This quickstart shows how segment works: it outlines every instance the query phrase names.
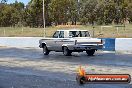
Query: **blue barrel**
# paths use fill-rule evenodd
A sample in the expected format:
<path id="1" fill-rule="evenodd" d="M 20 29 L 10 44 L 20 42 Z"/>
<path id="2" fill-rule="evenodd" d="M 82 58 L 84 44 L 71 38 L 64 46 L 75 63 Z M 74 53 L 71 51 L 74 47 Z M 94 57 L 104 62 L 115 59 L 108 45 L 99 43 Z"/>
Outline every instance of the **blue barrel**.
<path id="1" fill-rule="evenodd" d="M 115 38 L 103 38 L 102 40 L 104 41 L 103 50 L 108 51 L 115 51 Z"/>

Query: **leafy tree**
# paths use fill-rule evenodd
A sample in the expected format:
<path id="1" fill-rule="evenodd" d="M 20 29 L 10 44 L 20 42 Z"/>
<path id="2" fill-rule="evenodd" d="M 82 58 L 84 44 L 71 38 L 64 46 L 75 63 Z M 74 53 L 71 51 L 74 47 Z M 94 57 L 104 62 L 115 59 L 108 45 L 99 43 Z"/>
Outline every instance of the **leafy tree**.
<path id="1" fill-rule="evenodd" d="M 128 11 L 127 17 L 130 23 L 131 22 L 132 24 L 132 3 L 129 3 L 127 9 L 127 13 Z"/>
<path id="2" fill-rule="evenodd" d="M 87 23 L 94 24 L 94 21 L 96 21 L 96 15 L 97 17 L 96 13 L 97 9 L 97 4 L 98 4 L 97 0 L 92 1 L 94 0 L 87 0 L 87 1 L 83 3 L 82 11 L 81 14 L 82 12 L 81 17 L 81 19 L 82 17 L 81 22 L 86 25 Z"/>
<path id="3" fill-rule="evenodd" d="M 111 1 L 105 1 L 104 4 L 104 23 L 107 24 L 111 24 L 112 22 L 115 18 L 115 3 Z"/>
<path id="4" fill-rule="evenodd" d="M 8 6 L 6 5 L 2 8 L 1 17 L 1 21 L 0 22 L 1 26 L 7 26 L 11 25 L 11 14 L 13 10 L 14 9 L 10 7 L 12 6 Z"/>
<path id="5" fill-rule="evenodd" d="M 129 20 L 129 22 L 132 22 L 132 0 L 44 0 L 45 6 L 45 14 L 46 26 L 49 26 L 53 24 L 51 23 L 55 23 L 56 25 L 63 24 L 68 24 L 70 21 L 72 25 L 74 25 L 78 22 L 85 25 L 88 24 L 111 24 L 113 21 L 118 24 L 121 23 L 121 24 L 125 22 L 127 20 Z M 43 27 L 43 0 L 31 0 L 25 7 L 24 3 L 15 1 L 17 2 L 10 4 L 6 4 L 7 0 L 1 0 L 0 7 L 0 26 L 19 26 L 24 25 L 22 26 L 39 27 Z"/>
<path id="6" fill-rule="evenodd" d="M 28 5 L 25 11 L 26 13 L 24 14 L 27 14 L 27 18 L 28 17 L 26 21 L 29 25 L 30 23 L 30 27 L 42 27 L 43 25 L 43 0 L 31 0 Z M 46 20 L 46 25 L 51 25 L 51 22 L 49 10 L 50 7 L 49 6 L 50 0 L 46 0 L 44 1 L 45 5 L 44 4 L 45 8 L 45 13 L 44 11 Z"/>
<path id="7" fill-rule="evenodd" d="M 20 3 L 16 2 L 12 4 L 2 4 L 2 7 L 0 7 L 1 9 L 0 18 L 0 22 L 1 26 L 14 26 L 18 24 L 20 22 L 22 22 L 22 12 L 24 9 L 24 4 L 20 2 L 18 2 Z"/>
<path id="8" fill-rule="evenodd" d="M 75 0 L 52 0 L 50 6 L 50 10 L 52 18 L 52 21 L 56 23 L 56 25 L 61 24 L 66 24 L 69 22 L 67 21 L 72 21 L 72 24 L 76 24 L 78 14 L 77 11 L 78 13 L 77 8 L 77 1 Z"/>

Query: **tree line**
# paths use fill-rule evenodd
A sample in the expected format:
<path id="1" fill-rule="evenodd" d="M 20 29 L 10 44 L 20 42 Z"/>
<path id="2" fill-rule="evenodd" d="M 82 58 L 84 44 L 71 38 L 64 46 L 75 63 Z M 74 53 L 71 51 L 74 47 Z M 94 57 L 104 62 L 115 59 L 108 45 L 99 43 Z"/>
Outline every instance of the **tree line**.
<path id="1" fill-rule="evenodd" d="M 132 22 L 132 0 L 44 0 L 45 5 L 45 10 L 44 15 L 45 13 L 45 18 L 46 26 L 56 25 L 60 25 L 62 24 L 66 25 L 69 24 L 74 25 L 78 24 L 85 25 L 93 25 L 97 24 L 98 25 L 107 24 L 105 25 L 114 23 L 117 24 L 122 24 L 127 21 L 130 23 Z M 5 27 L 14 26 L 12 27 L 19 26 L 24 26 L 37 27 L 41 27 L 45 26 L 43 24 L 43 0 L 32 0 L 26 5 L 23 4 L 25 3 L 15 1 L 15 3 L 7 4 L 7 0 L 1 0 L 0 7 L 0 25 L 1 27 Z"/>

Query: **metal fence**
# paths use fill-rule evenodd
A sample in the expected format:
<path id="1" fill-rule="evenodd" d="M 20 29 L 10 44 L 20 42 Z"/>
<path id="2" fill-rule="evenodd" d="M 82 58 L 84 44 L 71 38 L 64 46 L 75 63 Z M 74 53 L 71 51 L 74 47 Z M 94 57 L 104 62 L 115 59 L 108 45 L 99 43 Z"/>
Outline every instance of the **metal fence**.
<path id="1" fill-rule="evenodd" d="M 132 38 L 132 25 L 127 25 L 123 26 L 121 24 L 121 26 L 119 25 L 115 26 L 112 25 L 108 26 L 93 26 L 95 27 L 91 26 L 78 26 L 74 28 L 76 28 L 85 29 L 85 30 L 89 30 L 89 31 L 93 37 L 104 38 L 122 38 L 120 37 L 125 38 Z M 0 27 L 0 37 L 41 37 L 45 36 L 45 35 L 46 33 L 46 38 L 47 37 L 51 37 L 56 30 L 59 29 L 69 29 L 70 27 L 67 28 L 63 27 L 48 27 L 44 29 L 45 28 L 37 28 L 21 27 Z M 71 27 L 73 28 L 75 27 L 73 27 Z M 47 32 L 45 33 L 43 32 Z"/>

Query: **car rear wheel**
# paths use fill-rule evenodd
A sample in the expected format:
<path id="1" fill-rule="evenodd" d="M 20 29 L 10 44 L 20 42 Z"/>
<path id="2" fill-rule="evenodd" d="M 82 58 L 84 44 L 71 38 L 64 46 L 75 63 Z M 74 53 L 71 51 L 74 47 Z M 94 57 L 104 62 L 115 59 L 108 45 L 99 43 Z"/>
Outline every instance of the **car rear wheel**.
<path id="1" fill-rule="evenodd" d="M 93 56 L 95 52 L 95 50 L 93 49 L 91 50 L 87 50 L 86 52 L 88 56 Z"/>
<path id="2" fill-rule="evenodd" d="M 48 55 L 50 51 L 48 50 L 46 46 L 45 47 L 44 45 L 43 50 L 44 55 Z"/>
<path id="3" fill-rule="evenodd" d="M 63 52 L 64 55 L 67 56 L 71 56 L 71 52 L 72 53 L 67 47 L 64 47 Z"/>

